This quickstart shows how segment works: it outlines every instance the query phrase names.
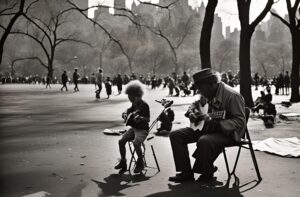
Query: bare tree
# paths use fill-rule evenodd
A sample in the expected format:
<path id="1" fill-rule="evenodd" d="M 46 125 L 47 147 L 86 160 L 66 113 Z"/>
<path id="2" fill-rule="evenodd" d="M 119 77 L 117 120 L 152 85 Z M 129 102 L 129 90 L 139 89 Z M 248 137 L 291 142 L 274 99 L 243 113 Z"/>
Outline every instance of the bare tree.
<path id="1" fill-rule="evenodd" d="M 43 58 L 37 57 L 43 67 L 44 66 L 47 70 L 49 75 L 52 77 L 54 68 L 53 65 L 55 57 L 56 48 L 66 42 L 73 42 L 87 45 L 91 46 L 90 44 L 81 40 L 76 37 L 78 37 L 75 32 L 69 33 L 71 32 L 63 32 L 64 27 L 68 22 L 64 16 L 65 11 L 55 11 L 53 10 L 49 12 L 50 16 L 43 19 L 40 16 L 39 18 L 34 15 L 27 13 L 22 13 L 22 15 L 28 22 L 29 26 L 26 31 L 21 30 L 17 30 L 11 31 L 12 34 L 23 35 L 28 37 L 35 41 L 41 48 L 45 56 L 46 62 Z"/>
<path id="2" fill-rule="evenodd" d="M 7 7 L 1 10 L 0 11 L 0 17 L 4 17 L 6 16 L 11 17 L 6 27 L 0 24 L 0 28 L 2 28 L 4 32 L 2 34 L 0 42 L 0 64 L 2 63 L 2 59 L 4 46 L 5 42 L 11 31 L 14 25 L 19 18 L 30 9 L 30 7 L 40 0 L 37 0 L 33 1 L 26 6 L 25 7 L 26 0 L 19 0 L 21 1 L 16 0 L 11 6 Z"/>
<path id="3" fill-rule="evenodd" d="M 175 35 L 173 32 L 174 30 L 168 31 L 168 29 L 166 28 L 157 27 L 156 30 L 150 29 L 151 32 L 160 37 L 167 43 L 170 49 L 170 51 L 172 55 L 172 62 L 174 65 L 174 72 L 177 74 L 179 70 L 178 54 L 177 50 L 181 47 L 184 42 L 185 38 L 189 35 L 192 29 L 192 22 L 191 24 L 192 19 L 190 16 L 184 24 L 182 24 L 183 26 Z M 162 24 L 161 26 L 167 27 L 166 26 Z M 170 24 L 172 23 L 167 23 Z"/>
<path id="4" fill-rule="evenodd" d="M 293 7 L 290 0 L 286 0 L 288 14 L 289 16 L 289 21 L 287 21 L 277 14 L 278 13 L 271 12 L 272 15 L 276 17 L 284 24 L 290 29 L 292 40 L 292 52 L 293 58 L 292 62 L 291 83 L 291 88 L 292 88 L 290 101 L 293 102 L 300 102 L 300 96 L 299 92 L 300 80 L 299 74 L 300 60 L 300 52 L 299 54 L 300 48 L 300 10 L 299 3 L 300 5 L 300 0 L 295 0 Z M 298 17 L 297 14 L 297 9 L 298 11 Z"/>
<path id="5" fill-rule="evenodd" d="M 240 49 L 239 53 L 240 71 L 240 91 L 243 96 L 245 100 L 245 104 L 247 107 L 251 107 L 254 105 L 252 96 L 251 85 L 251 62 L 250 57 L 251 57 L 250 53 L 251 45 L 251 39 L 256 27 L 263 19 L 270 10 L 274 2 L 273 0 L 268 0 L 264 8 L 254 21 L 250 23 L 249 19 L 250 17 L 250 10 L 251 0 L 237 0 L 237 3 L 241 28 L 240 39 Z"/>
<path id="6" fill-rule="evenodd" d="M 90 19 L 86 13 L 87 10 L 91 8 L 110 8 L 109 6 L 99 5 L 93 6 L 86 8 L 81 8 L 76 5 L 72 0 L 67 0 L 67 1 L 71 7 L 63 12 L 68 12 L 74 10 L 80 13 L 83 17 L 89 21 L 95 26 L 96 26 L 101 29 L 104 33 L 104 34 L 108 36 L 110 41 L 114 43 L 112 44 L 118 46 L 121 51 L 121 52 L 126 58 L 128 62 L 128 66 L 131 71 L 132 71 L 131 61 L 131 57 L 125 49 L 120 40 L 112 33 L 111 29 L 109 29 L 104 25 L 91 18 Z M 113 8 L 116 10 L 121 11 L 124 13 L 122 14 L 115 14 L 114 16 L 126 18 L 138 27 L 140 26 L 138 22 L 136 22 L 134 13 L 124 8 Z"/>

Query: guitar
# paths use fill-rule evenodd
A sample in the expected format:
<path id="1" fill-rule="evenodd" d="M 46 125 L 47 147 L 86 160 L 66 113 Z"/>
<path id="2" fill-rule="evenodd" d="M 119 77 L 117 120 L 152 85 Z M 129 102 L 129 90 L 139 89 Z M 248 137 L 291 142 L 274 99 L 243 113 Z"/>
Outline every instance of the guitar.
<path id="1" fill-rule="evenodd" d="M 124 120 L 125 125 L 127 126 L 130 125 L 128 126 L 133 126 L 134 122 L 135 124 L 134 118 L 139 115 L 139 110 L 135 110 L 137 111 L 134 111 L 128 114 L 125 112 L 122 114 L 122 116 Z"/>
<path id="2" fill-rule="evenodd" d="M 217 120 L 221 120 L 225 119 L 226 111 L 215 111 L 217 112 L 208 113 L 207 115 L 212 119 Z M 200 120 L 202 121 L 190 122 L 190 129 L 191 127 L 194 131 L 198 130 L 201 131 L 203 128 L 205 121 L 206 120 Z M 206 114 L 203 114 L 198 117 L 200 117 Z"/>
<path id="3" fill-rule="evenodd" d="M 211 113 L 208 113 L 208 104 L 205 98 L 203 97 L 201 97 L 199 101 L 195 102 L 192 107 L 191 106 L 186 114 L 186 116 L 190 118 L 190 127 L 191 128 L 196 131 L 197 130 L 201 131 L 203 128 L 205 121 L 206 120 L 201 120 L 201 117 L 208 115 L 211 119 L 220 120 L 225 119 L 226 112 L 224 111 L 219 111 Z M 191 118 L 189 117 L 193 117 Z"/>

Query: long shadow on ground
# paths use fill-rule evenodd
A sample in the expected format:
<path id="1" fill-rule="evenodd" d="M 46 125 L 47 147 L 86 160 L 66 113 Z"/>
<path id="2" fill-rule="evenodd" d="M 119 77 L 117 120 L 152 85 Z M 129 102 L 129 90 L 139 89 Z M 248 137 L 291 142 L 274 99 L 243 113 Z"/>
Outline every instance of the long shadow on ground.
<path id="1" fill-rule="evenodd" d="M 175 185 L 171 184 L 168 184 L 169 190 L 170 191 L 165 191 L 147 195 L 147 197 L 180 197 L 184 196 L 195 197 L 203 196 L 216 197 L 222 197 L 226 196 L 235 197 L 242 197 L 239 186 L 234 184 L 230 189 L 226 186 L 217 186 L 219 187 L 211 186 L 204 186 L 196 182 L 190 182 L 188 183 L 184 183 Z"/>
<path id="2" fill-rule="evenodd" d="M 140 184 L 133 184 L 139 182 L 146 181 L 150 179 L 150 177 L 148 177 L 143 174 L 135 175 L 135 176 L 124 174 L 112 174 L 105 178 L 104 179 L 105 182 L 103 182 L 95 180 L 92 179 L 93 182 L 97 184 L 101 191 L 99 192 L 98 197 L 111 196 L 123 196 L 126 194 L 121 193 L 121 190 L 123 190 L 130 187 L 138 186 Z"/>

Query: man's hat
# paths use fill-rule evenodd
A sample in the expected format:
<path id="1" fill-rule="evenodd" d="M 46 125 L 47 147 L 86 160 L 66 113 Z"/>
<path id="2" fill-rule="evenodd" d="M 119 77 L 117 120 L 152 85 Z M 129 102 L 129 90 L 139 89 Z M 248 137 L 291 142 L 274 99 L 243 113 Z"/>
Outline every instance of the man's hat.
<path id="1" fill-rule="evenodd" d="M 209 82 L 211 78 L 215 78 L 216 76 L 212 71 L 210 68 L 205 68 L 207 69 L 203 69 L 193 75 L 194 83 L 197 84 L 205 83 L 205 84 L 209 83 Z"/>

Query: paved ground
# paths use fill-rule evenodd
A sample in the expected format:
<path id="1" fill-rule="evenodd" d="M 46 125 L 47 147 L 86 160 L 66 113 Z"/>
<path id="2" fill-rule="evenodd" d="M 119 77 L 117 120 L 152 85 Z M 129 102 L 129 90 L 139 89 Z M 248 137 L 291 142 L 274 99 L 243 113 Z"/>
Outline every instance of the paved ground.
<path id="1" fill-rule="evenodd" d="M 129 196 L 247 196 L 300 197 L 300 160 L 296 158 L 285 158 L 261 152 L 255 152 L 257 157 L 263 180 L 259 185 L 255 186 L 255 182 L 250 182 L 256 179 L 250 155 L 246 150 L 242 152 L 237 172 L 240 181 L 237 186 L 232 186 L 228 189 L 221 186 L 210 188 L 202 188 L 198 183 L 176 184 L 168 182 L 168 177 L 174 174 L 174 165 L 169 140 L 165 137 L 156 137 L 149 142 L 154 145 L 162 172 L 157 173 L 154 169 L 149 168 L 144 175 L 131 176 L 127 174 L 120 176 L 113 168 L 119 156 L 117 142 L 120 137 L 103 135 L 102 130 L 106 128 L 124 128 L 120 114 L 130 105 L 125 95 L 113 96 L 110 100 L 104 99 L 96 101 L 94 97 L 92 85 L 80 85 L 81 91 L 77 93 L 71 91 L 60 93 L 58 85 L 54 85 L 50 90 L 38 85 L 5 85 L 0 87 L 0 157 L 1 161 L 0 176 L 0 196 L 6 197 L 15 196 L 20 196 L 41 191 L 45 191 L 56 197 Z M 274 129 L 265 129 L 260 119 L 250 119 L 248 125 L 253 140 L 259 140 L 271 137 L 300 137 L 299 127 L 300 123 L 296 121 L 290 122 L 280 121 Z M 184 127 L 189 122 L 183 115 L 187 107 L 197 97 L 174 98 L 175 121 L 174 128 Z M 164 98 L 168 90 L 148 90 L 145 97 L 151 107 L 151 116 L 153 121 L 163 108 L 153 100 Z M 215 163 L 220 167 L 216 174 L 218 181 L 224 183 L 226 179 L 226 171 L 223 157 L 221 154 Z M 289 108 L 285 108 L 277 105 L 278 112 L 300 112 L 300 105 L 296 104 Z M 233 148 L 228 150 L 229 161 L 232 161 L 237 149 Z M 154 162 L 151 152 L 147 152 L 147 160 L 150 166 L 154 166 Z M 283 100 L 289 100 L 287 96 L 275 96 L 274 100 L 276 104 Z M 195 149 L 194 145 L 190 145 L 190 150 Z M 253 94 L 257 96 L 258 90 Z M 102 98 L 107 96 L 103 93 Z M 149 145 L 147 150 L 150 151 Z"/>

